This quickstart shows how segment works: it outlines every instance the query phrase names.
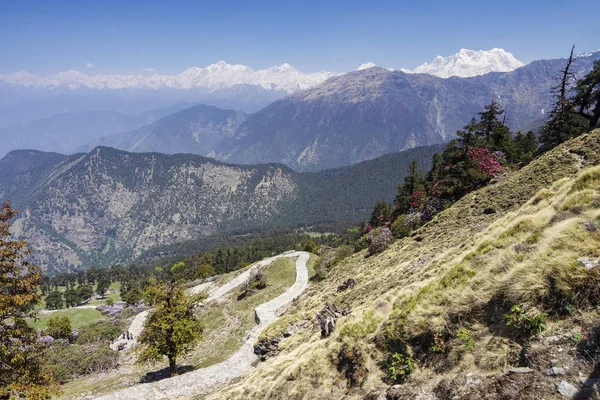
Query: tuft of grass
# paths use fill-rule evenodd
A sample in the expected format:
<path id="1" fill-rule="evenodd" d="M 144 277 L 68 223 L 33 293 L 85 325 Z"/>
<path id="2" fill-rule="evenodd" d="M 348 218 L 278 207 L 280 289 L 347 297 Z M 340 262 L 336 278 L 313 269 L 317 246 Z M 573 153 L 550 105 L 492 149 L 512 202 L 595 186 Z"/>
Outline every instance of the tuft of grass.
<path id="1" fill-rule="evenodd" d="M 364 338 L 375 332 L 383 319 L 375 314 L 374 310 L 368 310 L 363 313 L 362 317 L 354 322 L 350 321 L 345 322 L 340 331 L 339 337 L 342 339 L 355 339 Z"/>
<path id="2" fill-rule="evenodd" d="M 600 167 L 591 168 L 583 174 L 573 183 L 570 193 L 572 193 L 586 189 L 592 189 L 596 190 L 600 189 Z"/>

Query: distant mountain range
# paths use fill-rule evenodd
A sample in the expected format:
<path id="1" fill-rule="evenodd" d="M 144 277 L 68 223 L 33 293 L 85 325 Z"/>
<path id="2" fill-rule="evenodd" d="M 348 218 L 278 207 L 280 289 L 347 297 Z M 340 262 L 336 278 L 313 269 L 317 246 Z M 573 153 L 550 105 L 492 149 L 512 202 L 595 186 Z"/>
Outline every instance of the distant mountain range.
<path id="1" fill-rule="evenodd" d="M 232 119 L 216 115 L 234 115 L 233 111 L 216 112 L 205 107 L 197 107 L 175 114 L 153 124 L 133 131 L 97 141 L 86 147 L 87 151 L 96 144 L 104 144 L 132 151 L 188 152 L 210 156 L 224 161 L 247 164 L 262 163 L 283 163 L 297 170 L 312 171 L 348 165 L 405 149 L 448 141 L 472 118 L 493 100 L 499 101 L 506 110 L 507 124 L 516 130 L 536 129 L 545 118 L 552 102 L 551 88 L 555 85 L 558 72 L 564 67 L 565 59 L 535 61 L 510 72 L 495 72 L 468 78 L 451 77 L 446 79 L 427 74 L 412 74 L 368 66 L 364 69 L 329 79 L 316 87 L 287 96 L 248 116 L 238 114 Z M 600 59 L 600 51 L 576 58 L 573 71 L 580 77 L 591 69 L 594 60 Z"/>
<path id="2" fill-rule="evenodd" d="M 82 89 L 92 89 L 96 90 L 109 89 L 199 89 L 205 91 L 211 91 L 233 87 L 237 85 L 251 85 L 260 87 L 266 90 L 279 91 L 290 93 L 308 88 L 320 83 L 332 76 L 339 75 L 339 73 L 327 72 L 303 73 L 288 64 L 284 64 L 260 70 L 255 70 L 243 65 L 233 65 L 220 61 L 204 68 L 192 67 L 176 75 L 143 74 L 133 75 L 101 74 L 91 75 L 72 70 L 49 76 L 43 76 L 22 71 L 11 74 L 0 75 L 0 82 L 10 86 L 21 87 L 33 89 L 47 89 L 63 87 L 73 90 Z"/>
<path id="3" fill-rule="evenodd" d="M 19 125 L 9 128 L 0 129 L 0 157 L 13 149 L 27 149 L 34 148 L 63 153 L 74 153 L 84 144 L 103 136 L 126 132 L 154 122 L 165 116 L 186 108 L 190 108 L 191 104 L 186 102 L 181 102 L 168 108 L 150 110 L 137 115 L 133 115 L 109 110 L 99 111 L 95 110 L 81 111 L 75 111 L 55 114 L 50 117 L 36 120 L 23 125 Z"/>
<path id="4" fill-rule="evenodd" d="M 86 154 L 65 155 L 25 150 L 13 151 L 0 160 L 0 197 L 12 199 L 13 205 L 22 210 L 12 227 L 16 236 L 27 239 L 35 250 L 34 258 L 49 272 L 58 272 L 84 265 L 104 266 L 120 262 L 127 262 L 154 246 L 171 244 L 215 233 L 250 230 L 254 231 L 276 226 L 308 226 L 319 223 L 354 222 L 369 218 L 373 202 L 393 199 L 396 185 L 404 178 L 409 163 L 416 158 L 425 169 L 430 164 L 432 155 L 441 150 L 440 146 L 420 148 L 386 156 L 350 167 L 313 173 L 298 173 L 280 164 L 267 164 L 252 166 L 226 164 L 196 155 L 185 154 L 131 153 L 100 146 Z"/>
<path id="5" fill-rule="evenodd" d="M 87 151 L 101 144 L 129 151 L 185 152 L 211 156 L 223 161 L 242 163 L 283 163 L 297 170 L 312 171 L 347 165 L 413 147 L 447 141 L 488 103 L 496 99 L 505 107 L 508 124 L 514 129 L 536 129 L 544 119 L 551 104 L 551 89 L 565 60 L 539 60 L 518 68 L 522 64 L 504 50 L 472 51 L 464 49 L 452 57 L 441 58 L 417 68 L 430 73 L 408 73 L 375 67 L 368 62 L 357 70 L 337 77 L 330 73 L 304 74 L 287 65 L 256 71 L 244 66 L 218 63 L 205 68 L 194 68 L 174 77 L 154 80 L 152 85 L 175 85 L 170 88 L 140 88 L 148 77 L 134 75 L 129 89 L 129 76 L 62 74 L 38 81 L 27 74 L 0 89 L 0 96 L 18 88 L 13 83 L 25 85 L 59 85 L 24 90 L 31 95 L 54 91 L 66 94 L 18 103 L 0 109 L 0 155 L 15 148 L 30 148 L 60 152 Z M 600 51 L 576 57 L 575 71 L 579 77 L 589 70 L 594 60 L 600 58 Z M 179 112 L 183 108 L 172 105 L 188 103 L 214 105 L 223 111 L 206 106 Z M 455 74 L 479 74 L 472 77 L 437 78 L 433 73 L 444 76 Z M 122 82 L 121 86 L 106 83 L 109 78 Z M 157 111 L 168 109 L 177 114 L 168 116 Z M 486 72 L 490 70 L 514 70 L 507 72 Z M 165 115 L 165 120 L 151 122 Z"/>

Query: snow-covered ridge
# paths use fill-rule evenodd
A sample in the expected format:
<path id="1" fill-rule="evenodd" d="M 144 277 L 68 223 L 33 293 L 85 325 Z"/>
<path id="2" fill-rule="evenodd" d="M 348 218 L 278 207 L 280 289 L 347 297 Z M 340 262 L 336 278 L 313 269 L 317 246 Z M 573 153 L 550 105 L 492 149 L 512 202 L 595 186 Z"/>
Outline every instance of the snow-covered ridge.
<path id="1" fill-rule="evenodd" d="M 525 64 L 518 60 L 510 53 L 500 48 L 494 48 L 490 50 L 474 50 L 462 49 L 457 53 L 451 56 L 446 57 L 438 56 L 431 62 L 422 64 L 413 70 L 401 69 L 404 73 L 425 73 L 437 76 L 443 78 L 447 78 L 452 76 L 465 77 L 470 77 L 485 74 L 491 72 L 510 72 L 524 65 Z"/>
<path id="2" fill-rule="evenodd" d="M 204 68 L 194 67 L 188 69 L 177 75 L 130 75 L 102 74 L 90 75 L 72 70 L 49 76 L 43 76 L 23 71 L 10 74 L 0 74 L 0 82 L 13 86 L 30 88 L 34 89 L 45 88 L 67 87 L 74 90 L 82 88 L 93 89 L 120 89 L 143 88 L 159 89 L 163 88 L 184 89 L 190 89 L 194 88 L 210 91 L 226 88 L 241 84 L 246 84 L 259 86 L 267 90 L 281 91 L 289 93 L 310 88 L 339 73 L 323 71 L 314 73 L 302 73 L 287 63 L 282 65 L 259 70 L 255 70 L 243 65 L 233 65 L 220 61 Z"/>
<path id="3" fill-rule="evenodd" d="M 368 62 L 360 65 L 356 70 L 357 71 L 365 70 L 371 68 L 376 67 L 378 66 L 374 63 L 372 62 Z M 392 68 L 384 68 L 390 71 L 394 71 L 394 69 Z"/>

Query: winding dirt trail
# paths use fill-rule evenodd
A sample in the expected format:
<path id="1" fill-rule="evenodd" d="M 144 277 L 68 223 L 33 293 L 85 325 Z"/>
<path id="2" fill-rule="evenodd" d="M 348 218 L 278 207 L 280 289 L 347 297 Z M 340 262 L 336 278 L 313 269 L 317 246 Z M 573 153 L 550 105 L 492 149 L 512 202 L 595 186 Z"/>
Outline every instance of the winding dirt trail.
<path id="1" fill-rule="evenodd" d="M 248 332 L 247 339 L 239 350 L 228 359 L 220 363 L 208 367 L 156 382 L 141 384 L 96 398 L 100 400 L 167 399 L 193 396 L 217 384 L 226 382 L 240 375 L 251 367 L 252 363 L 257 359 L 253 347 L 260 334 L 265 328 L 276 320 L 283 308 L 304 292 L 308 284 L 308 272 L 306 264 L 309 258 L 309 253 L 293 251 L 281 254 L 258 262 L 246 271 L 226 284 L 214 290 L 207 299 L 206 303 L 217 299 L 244 282 L 254 269 L 268 265 L 276 259 L 284 257 L 298 257 L 296 264 L 296 281 L 288 290 L 279 296 L 256 307 L 255 311 L 258 324 Z M 135 317 L 130 327 L 130 333 L 142 326 L 148 312 L 144 312 Z M 134 339 L 141 333 L 141 329 L 138 334 L 134 334 Z M 194 292 L 195 287 L 190 291 Z"/>

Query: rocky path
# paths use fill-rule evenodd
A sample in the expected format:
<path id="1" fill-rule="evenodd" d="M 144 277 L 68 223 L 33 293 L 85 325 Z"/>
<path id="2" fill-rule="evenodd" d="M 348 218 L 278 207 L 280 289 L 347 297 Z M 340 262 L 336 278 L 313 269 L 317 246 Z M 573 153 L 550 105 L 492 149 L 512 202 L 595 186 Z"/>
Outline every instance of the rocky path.
<path id="1" fill-rule="evenodd" d="M 258 324 L 250 330 L 244 343 L 239 350 L 224 362 L 178 376 L 151 383 L 142 384 L 121 390 L 99 397 L 100 400 L 161 399 L 167 399 L 193 396 L 217 384 L 226 382 L 240 375 L 251 367 L 252 363 L 257 359 L 253 347 L 260 334 L 265 328 L 276 320 L 283 307 L 287 305 L 295 298 L 302 294 L 308 285 L 308 271 L 306 265 L 310 254 L 306 252 L 286 252 L 286 253 L 260 261 L 231 281 L 213 291 L 206 301 L 214 301 L 242 283 L 247 279 L 253 269 L 266 266 L 278 258 L 285 257 L 298 257 L 296 264 L 296 281 L 286 292 L 266 303 L 262 304 L 255 309 Z"/>

